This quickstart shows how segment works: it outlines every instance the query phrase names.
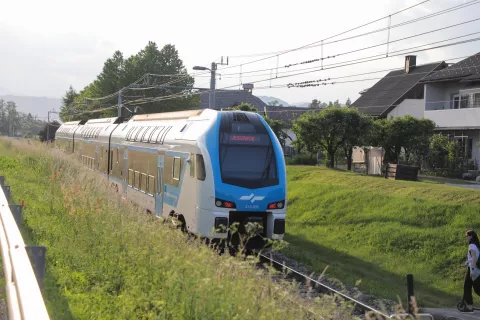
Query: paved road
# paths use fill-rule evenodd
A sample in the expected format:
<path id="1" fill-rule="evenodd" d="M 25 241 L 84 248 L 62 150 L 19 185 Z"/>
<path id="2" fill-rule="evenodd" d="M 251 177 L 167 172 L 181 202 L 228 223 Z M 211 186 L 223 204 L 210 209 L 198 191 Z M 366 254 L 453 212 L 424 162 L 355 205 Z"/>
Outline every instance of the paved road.
<path id="1" fill-rule="evenodd" d="M 480 190 L 480 184 L 456 184 L 444 183 L 449 186 L 453 186 L 467 188 L 475 189 Z M 478 319 L 480 319 L 479 317 Z"/>
<path id="2" fill-rule="evenodd" d="M 455 309 L 443 309 L 431 308 L 427 308 L 422 310 L 423 312 L 432 314 L 433 315 L 435 320 L 479 320 L 480 318 L 480 311 L 476 311 L 476 313 L 470 314 L 464 314 Z"/>

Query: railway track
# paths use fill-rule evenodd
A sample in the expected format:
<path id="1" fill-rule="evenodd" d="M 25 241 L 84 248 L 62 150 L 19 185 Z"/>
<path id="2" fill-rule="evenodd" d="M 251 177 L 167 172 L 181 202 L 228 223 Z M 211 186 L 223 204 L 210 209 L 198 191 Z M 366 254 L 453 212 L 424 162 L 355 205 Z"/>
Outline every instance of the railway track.
<path id="1" fill-rule="evenodd" d="M 406 313 L 389 314 L 348 295 L 324 283 L 318 281 L 309 276 L 298 271 L 293 268 L 288 266 L 283 262 L 278 261 L 269 254 L 262 253 L 257 250 L 252 250 L 251 253 L 257 256 L 260 262 L 259 267 L 261 267 L 266 263 L 283 273 L 288 273 L 287 279 L 293 279 L 305 286 L 310 290 L 315 290 L 317 295 L 326 294 L 338 296 L 349 302 L 353 303 L 355 306 L 353 313 L 353 315 L 363 319 L 376 319 L 380 320 L 393 319 L 422 319 L 434 320 L 433 316 L 430 314 L 416 314 L 414 315 Z"/>

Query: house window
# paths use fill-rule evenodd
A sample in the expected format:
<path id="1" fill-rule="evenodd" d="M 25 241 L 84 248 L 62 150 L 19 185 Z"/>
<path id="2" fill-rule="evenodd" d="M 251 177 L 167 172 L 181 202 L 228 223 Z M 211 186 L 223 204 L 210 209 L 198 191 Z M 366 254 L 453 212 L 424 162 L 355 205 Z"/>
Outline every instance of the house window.
<path id="1" fill-rule="evenodd" d="M 455 95 L 453 95 L 452 100 L 452 109 L 459 109 L 459 95 L 457 94 Z"/>
<path id="2" fill-rule="evenodd" d="M 180 180 L 181 161 L 181 159 L 177 157 L 174 158 L 173 169 L 173 179 L 178 181 L 179 180 Z"/>
<path id="3" fill-rule="evenodd" d="M 480 93 L 477 93 L 473 94 L 473 107 L 479 108 L 480 106 Z"/>

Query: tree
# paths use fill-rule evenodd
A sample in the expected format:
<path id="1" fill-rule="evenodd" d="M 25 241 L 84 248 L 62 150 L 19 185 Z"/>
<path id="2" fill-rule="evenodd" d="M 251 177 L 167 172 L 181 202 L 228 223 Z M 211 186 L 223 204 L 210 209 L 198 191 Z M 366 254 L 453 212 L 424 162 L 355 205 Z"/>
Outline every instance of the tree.
<path id="1" fill-rule="evenodd" d="M 40 131 L 38 135 L 41 142 L 47 141 L 47 132 L 49 136 L 49 141 L 53 141 L 55 136 L 56 131 L 57 131 L 61 124 L 55 120 L 50 123 L 51 124 L 46 123 L 44 128 Z"/>
<path id="2" fill-rule="evenodd" d="M 347 159 L 347 169 L 351 170 L 352 166 L 352 162 L 353 148 L 356 146 L 362 146 L 367 141 L 371 131 L 373 123 L 373 119 L 365 114 L 361 113 L 356 109 L 350 108 L 345 108 L 344 114 L 345 116 L 344 120 L 345 130 L 345 138 L 343 148 L 345 156 Z"/>
<path id="3" fill-rule="evenodd" d="M 244 102 L 239 104 L 238 105 L 227 108 L 224 110 L 237 110 L 249 112 L 253 112 L 257 113 L 260 111 L 251 104 L 247 103 L 245 103 Z"/>
<path id="4" fill-rule="evenodd" d="M 351 101 L 350 98 L 347 98 L 345 105 L 348 107 L 352 106 L 351 105 Z"/>
<path id="5" fill-rule="evenodd" d="M 370 137 L 371 144 L 381 146 L 385 151 L 385 160 L 397 163 L 399 162 L 401 152 L 404 151 L 407 163 L 413 155 L 420 157 L 425 155 L 428 150 L 428 146 L 436 124 L 432 121 L 427 119 L 418 119 L 412 116 L 408 115 L 401 117 L 397 117 L 389 119 L 381 119 L 374 122 L 371 136 Z"/>
<path id="6" fill-rule="evenodd" d="M 322 150 L 328 155 L 328 166 L 333 167 L 335 163 L 336 156 L 342 151 L 348 159 L 348 168 L 351 169 L 351 164 L 353 148 L 356 145 L 362 144 L 369 136 L 372 120 L 366 116 L 359 113 L 357 109 L 344 108 L 337 106 L 333 106 L 334 102 L 331 106 L 319 112 L 308 112 L 294 121 L 293 130 L 297 136 L 296 146 L 300 148 L 305 148 L 308 152 L 313 153 Z"/>
<path id="7" fill-rule="evenodd" d="M 117 102 L 119 90 L 126 88 L 131 84 L 149 86 L 149 90 L 135 90 L 125 89 L 122 93 L 122 104 L 132 110 L 137 106 L 141 106 L 141 110 L 146 113 L 174 111 L 198 108 L 200 100 L 199 95 L 189 95 L 192 91 L 194 80 L 187 72 L 174 45 L 167 44 L 160 50 L 155 42 L 150 42 L 136 54 L 127 58 L 119 51 L 115 51 L 111 58 L 106 60 L 102 69 L 95 80 L 77 94 L 72 90 L 67 91 L 61 113 L 61 120 L 84 119 L 109 116 L 115 116 L 116 110 L 111 109 L 93 113 L 85 113 L 77 115 L 70 115 L 71 108 L 81 112 L 102 109 Z M 179 98 L 163 100 L 160 97 L 174 95 L 179 94 Z M 86 98 L 98 98 L 109 95 L 112 97 L 102 100 L 90 100 Z M 168 83 L 169 87 L 160 86 Z M 159 77 L 156 75 L 173 75 Z M 75 103 L 71 102 L 72 95 Z"/>
<path id="8" fill-rule="evenodd" d="M 70 85 L 69 89 L 67 90 L 65 94 L 62 98 L 62 104 L 60 110 L 60 118 L 64 121 L 68 121 L 70 118 L 70 112 L 71 112 L 73 108 L 73 104 L 75 100 L 79 95 L 74 88 Z"/>
<path id="9" fill-rule="evenodd" d="M 273 100 L 275 101 L 271 101 L 266 105 L 270 106 L 274 106 L 272 107 L 279 106 L 279 104 L 278 100 Z"/>
<path id="10" fill-rule="evenodd" d="M 309 103 L 309 108 L 320 108 L 321 102 L 319 100 L 315 99 L 314 98 L 310 104 Z"/>
<path id="11" fill-rule="evenodd" d="M 317 129 L 321 124 L 320 113 L 307 112 L 302 115 L 296 119 L 293 123 L 292 131 L 296 134 L 296 139 L 292 142 L 295 148 L 300 151 L 305 151 L 312 156 L 321 150 L 321 147 L 319 141 L 321 140 L 322 136 Z"/>
<path id="12" fill-rule="evenodd" d="M 290 136 L 289 137 L 285 131 L 286 127 L 284 122 L 280 120 L 274 120 L 266 116 L 264 116 L 264 118 L 267 123 L 270 127 L 276 136 L 283 148 L 285 146 L 287 139 L 288 139 L 292 140 Z"/>

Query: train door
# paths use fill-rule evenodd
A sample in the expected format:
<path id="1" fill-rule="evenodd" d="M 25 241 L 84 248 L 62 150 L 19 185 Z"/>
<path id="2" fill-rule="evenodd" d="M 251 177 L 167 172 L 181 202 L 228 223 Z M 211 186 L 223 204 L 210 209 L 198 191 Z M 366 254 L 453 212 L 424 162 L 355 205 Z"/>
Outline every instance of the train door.
<path id="1" fill-rule="evenodd" d="M 159 217 L 163 215 L 163 202 L 164 180 L 164 155 L 159 155 L 158 157 L 157 170 L 157 185 L 156 192 L 155 196 L 156 216 Z"/>

